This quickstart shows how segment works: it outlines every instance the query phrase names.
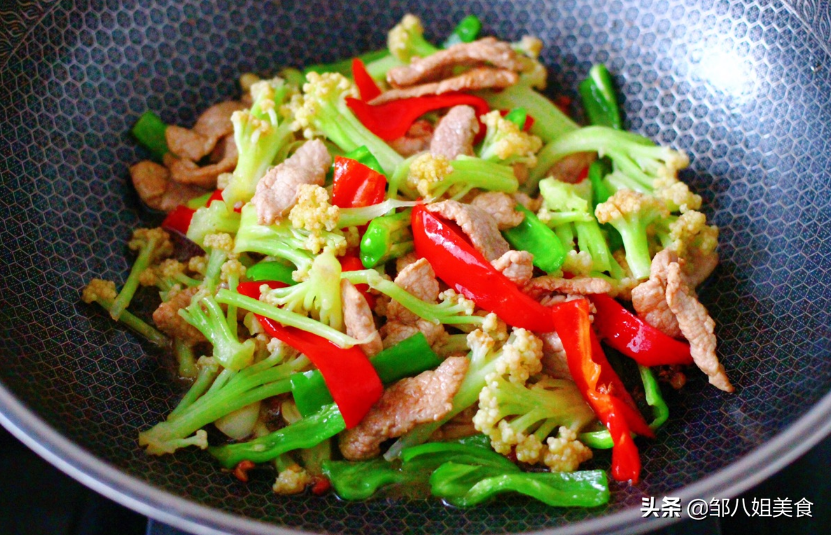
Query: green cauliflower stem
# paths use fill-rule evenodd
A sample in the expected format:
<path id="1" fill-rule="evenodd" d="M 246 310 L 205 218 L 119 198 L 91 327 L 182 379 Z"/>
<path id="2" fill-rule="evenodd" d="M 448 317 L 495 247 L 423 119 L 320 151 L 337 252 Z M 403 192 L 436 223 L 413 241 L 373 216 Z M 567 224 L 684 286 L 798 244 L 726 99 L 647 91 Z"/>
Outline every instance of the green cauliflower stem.
<path id="1" fill-rule="evenodd" d="M 81 298 L 83 302 L 90 304 L 94 302 L 101 306 L 107 313 L 111 310 L 117 295 L 114 282 L 100 279 L 92 279 L 84 289 Z M 125 309 L 119 316 L 118 321 L 122 323 L 154 344 L 160 347 L 166 348 L 170 346 L 170 342 L 169 338 L 147 323 Z"/>
<path id="2" fill-rule="evenodd" d="M 294 91 L 291 86 L 278 77 L 270 80 L 256 82 L 250 89 L 254 102 L 250 109 L 235 112 L 232 116 L 235 142 L 239 153 L 238 162 L 230 182 L 224 190 L 222 195 L 229 211 L 249 201 L 255 193 L 257 182 L 264 176 L 281 147 L 292 138 L 295 127 L 294 121 L 288 116 L 287 109 L 284 105 Z"/>
<path id="3" fill-rule="evenodd" d="M 421 197 L 428 198 L 438 198 L 450 193 L 455 200 L 461 198 L 473 188 L 510 193 L 517 192 L 518 182 L 511 167 L 474 157 L 458 156 L 453 162 L 442 156 L 425 153 L 410 161 L 406 184 L 397 184 L 403 193 L 411 198 Z"/>
<path id="4" fill-rule="evenodd" d="M 241 343 L 230 327 L 224 313 L 212 295 L 200 292 L 194 295 L 189 306 L 179 310 L 178 314 L 203 334 L 213 344 L 213 357 L 226 369 L 237 371 L 249 365 L 253 360 L 255 348 L 254 341 L 250 339 Z"/>
<path id="5" fill-rule="evenodd" d="M 291 106 L 295 119 L 295 126 L 302 129 L 305 137 L 310 138 L 316 135 L 321 135 L 332 141 L 346 153 L 364 146 L 375 156 L 385 173 L 390 176 L 403 159 L 397 152 L 363 125 L 345 103 L 345 97 L 357 97 L 356 87 L 345 77 L 337 73 L 326 73 L 320 74 L 312 72 L 307 74 L 307 82 L 303 87 L 303 95 L 292 99 Z"/>
<path id="6" fill-rule="evenodd" d="M 410 14 L 406 14 L 399 23 L 389 31 L 387 41 L 389 50 L 391 55 L 398 60 L 405 63 L 409 63 L 413 57 L 417 57 L 422 58 L 433 54 L 441 50 L 424 39 L 424 29 L 420 19 L 414 15 Z"/>
<path id="7" fill-rule="evenodd" d="M 240 214 L 227 208 L 226 203 L 222 201 L 213 201 L 210 206 L 204 207 L 197 209 L 192 218 L 186 236 L 195 243 L 204 248 L 204 240 L 207 235 L 219 233 L 235 234 L 238 230 L 240 225 Z"/>
<path id="8" fill-rule="evenodd" d="M 158 260 L 171 255 L 173 251 L 173 246 L 169 234 L 160 228 L 141 228 L 134 231 L 131 240 L 127 243 L 130 249 L 137 252 L 137 257 L 121 290 L 114 299 L 109 310 L 110 316 L 115 320 L 119 320 L 120 316 L 128 307 L 139 286 L 143 274 L 152 264 Z"/>
<path id="9" fill-rule="evenodd" d="M 669 212 L 664 203 L 657 198 L 627 189 L 620 189 L 605 202 L 597 205 L 595 212 L 597 219 L 600 223 L 609 223 L 620 233 L 626 255 L 626 261 L 635 279 L 644 279 L 649 277 L 651 262 L 649 243 L 649 227 L 654 223 L 669 217 Z"/>
<path id="10" fill-rule="evenodd" d="M 284 288 L 270 289 L 261 294 L 261 300 L 268 304 L 301 314 L 307 314 L 311 317 L 337 330 L 343 330 L 343 320 L 340 283 L 341 267 L 337 258 L 329 251 L 325 251 L 314 259 L 308 272 L 308 278 L 298 284 Z"/>

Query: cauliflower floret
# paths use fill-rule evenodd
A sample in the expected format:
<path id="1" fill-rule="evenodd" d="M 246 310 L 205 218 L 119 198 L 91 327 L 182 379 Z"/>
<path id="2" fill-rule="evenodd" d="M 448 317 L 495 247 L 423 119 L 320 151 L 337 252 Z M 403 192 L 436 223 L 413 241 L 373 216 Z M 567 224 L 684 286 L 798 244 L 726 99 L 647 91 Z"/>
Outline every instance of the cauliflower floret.
<path id="1" fill-rule="evenodd" d="M 696 210 L 700 208 L 702 204 L 702 200 L 701 196 L 691 192 L 687 184 L 677 179 L 674 174 L 674 170 L 667 170 L 667 168 L 663 168 L 658 178 L 653 181 L 654 191 L 654 195 L 665 202 L 668 208 L 673 212 L 678 211 L 684 213 L 690 210 Z"/>
<path id="2" fill-rule="evenodd" d="M 329 195 L 326 189 L 320 186 L 312 184 L 301 184 L 298 188 L 298 201 L 289 213 L 289 218 L 293 226 L 298 229 L 304 229 L 310 232 L 331 231 L 336 228 L 339 216 L 339 207 L 329 204 Z"/>
<path id="3" fill-rule="evenodd" d="M 434 184 L 438 184 L 448 176 L 453 170 L 449 160 L 442 156 L 433 155 L 429 153 L 425 153 L 417 158 L 411 163 L 407 180 L 408 185 L 412 188 L 417 190 L 420 195 L 426 198 L 433 197 L 431 190 Z"/>
<path id="4" fill-rule="evenodd" d="M 429 55 L 435 49 L 425 41 L 423 35 L 424 29 L 420 19 L 416 16 L 411 14 L 406 14 L 399 23 L 389 31 L 387 40 L 388 48 L 392 56 L 401 61 L 407 63 L 415 56 L 422 56 Z"/>
<path id="5" fill-rule="evenodd" d="M 468 299 L 451 289 L 448 289 L 438 294 L 438 298 L 441 302 L 456 305 L 461 305 L 463 308 L 463 315 L 473 315 L 475 308 L 475 303 L 471 300 Z"/>
<path id="6" fill-rule="evenodd" d="M 703 213 L 693 210 L 689 210 L 682 214 L 677 220 L 670 224 L 670 236 L 673 241 L 673 247 L 680 257 L 687 257 L 688 249 L 695 248 L 704 254 L 711 254 L 717 248 L 719 230 L 716 225 L 706 225 L 706 217 Z"/>
<path id="7" fill-rule="evenodd" d="M 168 233 L 161 228 L 141 228 L 134 231 L 131 239 L 128 243 L 128 247 L 134 251 L 140 251 L 151 243 L 155 244 L 150 254 L 150 262 L 169 256 L 173 253 L 173 246 Z"/>
<path id="8" fill-rule="evenodd" d="M 246 272 L 246 268 L 238 259 L 230 259 L 223 264 L 221 268 L 220 280 L 224 282 L 229 282 L 232 277 L 234 277 L 238 280 L 243 278 Z"/>
<path id="9" fill-rule="evenodd" d="M 558 437 L 548 437 L 546 443 L 547 447 L 543 457 L 543 463 L 553 472 L 572 472 L 576 470 L 582 462 L 586 461 L 592 458 L 592 450 L 578 440 L 575 432 L 564 426 L 560 426 Z"/>
<path id="10" fill-rule="evenodd" d="M 237 255 L 233 252 L 234 246 L 234 239 L 230 234 L 224 233 L 218 233 L 214 234 L 209 234 L 204 237 L 204 246 L 207 248 L 218 249 L 227 253 L 230 258 L 235 258 Z"/>
<path id="11" fill-rule="evenodd" d="M 296 130 L 302 129 L 304 136 L 307 140 L 323 134 L 315 128 L 314 123 L 318 115 L 323 111 L 321 107 L 324 103 L 332 102 L 345 97 L 359 98 L 358 89 L 345 77 L 339 73 L 320 73 L 311 72 L 306 75 L 307 82 L 303 86 L 304 95 L 294 94 L 287 107 L 287 115 L 293 115 L 294 121 L 292 128 Z"/>
<path id="12" fill-rule="evenodd" d="M 297 464 L 293 464 L 285 470 L 280 472 L 272 488 L 275 493 L 279 495 L 292 495 L 302 493 L 308 485 L 312 484 L 312 477 L 308 472 Z"/>
<path id="13" fill-rule="evenodd" d="M 542 341 L 527 330 L 520 328 L 514 328 L 511 339 L 503 347 L 502 356 L 496 363 L 496 373 L 500 375 L 507 375 L 510 381 L 521 384 L 525 383 L 529 378 L 542 370 Z"/>
<path id="14" fill-rule="evenodd" d="M 503 321 L 494 313 L 488 313 L 485 317 L 485 319 L 481 327 L 482 331 L 496 341 L 504 341 L 508 339 L 507 328 L 507 324 Z"/>
<path id="15" fill-rule="evenodd" d="M 520 40 L 520 41 L 513 44 L 514 49 L 533 59 L 538 59 L 538 58 L 542 51 L 543 45 L 543 41 L 538 37 L 529 35 L 525 35 Z"/>
<path id="16" fill-rule="evenodd" d="M 592 270 L 593 263 L 593 259 L 591 255 L 588 251 L 582 251 L 570 250 L 567 253 L 561 268 L 562 271 L 567 272 L 573 275 L 584 275 L 588 276 Z"/>
<path id="17" fill-rule="evenodd" d="M 502 117 L 497 109 L 479 117 L 481 121 L 486 125 L 487 132 L 479 155 L 481 159 L 507 164 L 524 163 L 529 167 L 534 167 L 537 162 L 536 153 L 542 148 L 542 141 L 539 137 L 524 132 L 514 123 Z"/>
<path id="18" fill-rule="evenodd" d="M 188 269 L 189 271 L 203 275 L 203 277 L 206 272 L 207 268 L 207 256 L 197 256 L 191 257 L 188 261 Z"/>
<path id="19" fill-rule="evenodd" d="M 99 300 L 110 301 L 115 299 L 117 294 L 114 282 L 95 278 L 91 280 L 82 292 L 82 302 L 89 304 Z"/>

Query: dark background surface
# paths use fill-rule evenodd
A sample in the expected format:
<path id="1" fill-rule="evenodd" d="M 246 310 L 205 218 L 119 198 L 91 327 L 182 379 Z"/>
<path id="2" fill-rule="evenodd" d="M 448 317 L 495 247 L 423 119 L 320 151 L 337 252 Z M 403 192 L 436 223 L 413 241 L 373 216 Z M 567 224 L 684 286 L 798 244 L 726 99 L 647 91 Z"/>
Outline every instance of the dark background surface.
<path id="1" fill-rule="evenodd" d="M 0 531 L 2 535 L 181 535 L 188 534 L 147 519 L 99 495 L 66 476 L 33 453 L 0 427 Z M 656 532 L 655 535 L 705 535 L 753 533 L 757 535 L 779 534 L 800 535 L 827 533 L 831 525 L 831 436 L 783 471 L 741 496 L 749 506 L 752 498 L 791 498 L 794 502 L 804 497 L 813 503 L 813 518 L 748 518 L 740 509 L 736 516 L 719 521 L 687 522 Z"/>

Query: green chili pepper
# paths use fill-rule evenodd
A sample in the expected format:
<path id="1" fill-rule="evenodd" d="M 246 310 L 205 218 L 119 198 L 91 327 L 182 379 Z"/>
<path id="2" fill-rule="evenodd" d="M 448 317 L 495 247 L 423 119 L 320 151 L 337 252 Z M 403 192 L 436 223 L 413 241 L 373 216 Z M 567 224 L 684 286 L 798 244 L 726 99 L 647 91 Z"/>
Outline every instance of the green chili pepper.
<path id="1" fill-rule="evenodd" d="M 505 119 L 513 123 L 522 131 L 524 127 L 527 119 L 527 113 L 526 109 L 522 107 L 518 107 L 510 111 L 505 117 Z"/>
<path id="2" fill-rule="evenodd" d="M 609 71 L 603 64 L 596 64 L 589 70 L 589 77 L 579 85 L 579 91 L 582 97 L 588 119 L 591 124 L 605 126 L 617 129 L 622 129 L 622 123 L 614 89 Z"/>
<path id="3" fill-rule="evenodd" d="M 612 172 L 611 161 L 606 157 L 593 161 L 589 168 L 588 177 L 592 187 L 592 210 L 593 212 L 597 205 L 604 202 L 613 195 L 613 191 L 611 190 L 603 179 L 607 175 Z M 606 233 L 610 251 L 614 251 L 623 247 L 623 243 L 619 233 L 612 225 L 607 223 L 599 225 Z"/>
<path id="4" fill-rule="evenodd" d="M 366 146 L 362 145 L 356 149 L 345 154 L 343 157 L 355 160 L 380 174 L 384 175 L 384 172 L 379 162 Z"/>
<path id="5" fill-rule="evenodd" d="M 392 259 L 400 257 L 414 250 L 414 244 L 410 226 L 411 210 L 408 209 L 398 213 L 391 214 L 373 219 L 369 224 L 360 244 L 360 256 L 362 264 L 368 269 L 384 263 Z"/>
<path id="6" fill-rule="evenodd" d="M 489 466 L 507 471 L 520 471 L 516 465 L 503 456 L 495 452 L 488 446 L 484 448 L 476 445 L 439 442 L 432 442 L 403 449 L 401 455 L 404 470 L 411 470 L 426 473 L 431 472 L 446 462 L 452 461 L 465 464 Z"/>
<path id="7" fill-rule="evenodd" d="M 468 15 L 462 19 L 453 31 L 444 42 L 442 45 L 443 48 L 448 48 L 454 44 L 465 43 L 469 43 L 476 40 L 482 27 L 481 21 L 474 15 Z"/>
<path id="8" fill-rule="evenodd" d="M 195 210 L 206 206 L 211 197 L 214 195 L 214 191 L 203 195 L 190 200 L 185 203 L 185 206 L 193 210 Z"/>
<path id="9" fill-rule="evenodd" d="M 288 285 L 294 285 L 298 283 L 292 278 L 293 268 L 277 261 L 262 261 L 247 269 L 245 275 L 247 279 L 258 282 L 261 281 L 278 281 Z"/>
<path id="10" fill-rule="evenodd" d="M 363 500 L 369 498 L 381 487 L 397 483 L 401 483 L 412 479 L 412 474 L 406 473 L 394 467 L 392 463 L 387 462 L 382 458 L 361 462 L 335 461 L 324 461 L 323 466 L 323 473 L 330 481 L 337 495 L 343 500 Z"/>
<path id="11" fill-rule="evenodd" d="M 607 478 L 605 472 L 599 470 L 568 473 L 562 472 L 529 472 L 511 471 L 507 473 L 500 469 L 489 466 L 477 466 L 452 462 L 447 462 L 434 471 L 429 481 L 434 495 L 457 507 L 468 507 L 476 505 L 497 494 L 508 491 L 518 492 L 552 506 L 565 507 L 594 507 L 607 503 L 610 497 Z"/>
<path id="12" fill-rule="evenodd" d="M 322 408 L 319 412 L 272 433 L 247 442 L 217 447 L 208 448 L 209 453 L 215 457 L 224 468 L 233 468 L 241 461 L 248 460 L 258 464 L 275 459 L 284 453 L 299 449 L 310 448 L 346 429 L 346 425 L 336 404 L 333 403 Z"/>
<path id="13" fill-rule="evenodd" d="M 150 111 L 146 111 L 139 119 L 134 126 L 131 131 L 134 137 L 147 149 L 148 149 L 156 160 L 161 161 L 163 157 L 169 150 L 166 140 L 165 133 L 167 126 L 158 115 Z"/>
<path id="14" fill-rule="evenodd" d="M 402 378 L 416 375 L 426 370 L 436 368 L 442 361 L 431 349 L 423 333 L 417 333 L 392 347 L 383 350 L 370 360 L 383 384 L 389 384 L 397 381 Z M 297 408 L 303 416 L 314 414 L 323 406 L 334 402 L 321 374 L 318 370 L 313 370 L 302 373 L 291 375 L 292 391 Z"/>
<path id="15" fill-rule="evenodd" d="M 501 232 L 505 238 L 514 249 L 527 251 L 533 254 L 533 264 L 544 271 L 551 272 L 558 270 L 565 259 L 566 253 L 562 243 L 553 230 L 539 220 L 535 214 L 518 203 L 516 209 L 525 214 L 523 221 L 516 227 Z"/>

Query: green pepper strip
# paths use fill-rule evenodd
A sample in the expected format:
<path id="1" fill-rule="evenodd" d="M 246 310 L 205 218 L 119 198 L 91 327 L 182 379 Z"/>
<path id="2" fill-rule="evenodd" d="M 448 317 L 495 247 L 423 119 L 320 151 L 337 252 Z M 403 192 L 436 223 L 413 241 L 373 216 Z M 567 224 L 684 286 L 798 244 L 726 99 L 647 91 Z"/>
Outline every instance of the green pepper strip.
<path id="1" fill-rule="evenodd" d="M 517 492 L 538 500 L 550 506 L 565 507 L 594 507 L 607 503 L 610 497 L 607 478 L 604 471 L 598 470 L 568 473 L 560 472 L 514 472 L 504 473 L 501 469 L 488 466 L 476 466 L 448 462 L 439 467 L 429 478 L 433 494 L 453 505 L 460 507 L 474 506 L 497 494 L 509 491 Z"/>
<path id="2" fill-rule="evenodd" d="M 261 281 L 278 281 L 291 286 L 298 283 L 292 277 L 294 268 L 286 265 L 280 262 L 272 261 L 262 261 L 247 269 L 245 275 L 247 279 L 258 282 Z"/>
<path id="3" fill-rule="evenodd" d="M 482 27 L 481 21 L 474 15 L 468 15 L 462 19 L 453 31 L 443 43 L 442 47 L 446 49 L 453 45 L 461 43 L 469 43 L 473 41 L 477 38 Z"/>
<path id="4" fill-rule="evenodd" d="M 369 498 L 381 487 L 397 483 L 408 482 L 412 480 L 412 474 L 406 473 L 396 468 L 393 464 L 386 461 L 382 458 L 361 462 L 335 461 L 323 461 L 323 474 L 330 480 L 337 495 L 344 500 L 363 500 Z"/>
<path id="5" fill-rule="evenodd" d="M 646 401 L 653 411 L 653 421 L 648 425 L 651 429 L 656 430 L 662 426 L 668 419 L 669 415 L 669 409 L 661 393 L 660 387 L 654 373 L 650 367 L 638 364 L 641 379 L 643 383 Z M 614 445 L 608 430 L 601 431 L 581 433 L 578 439 L 588 446 L 595 449 L 611 449 Z"/>
<path id="6" fill-rule="evenodd" d="M 146 111 L 139 119 L 134 126 L 131 131 L 133 135 L 144 147 L 148 149 L 157 161 L 161 161 L 163 157 L 169 150 L 166 140 L 165 133 L 167 126 L 158 115 L 150 111 Z"/>
<path id="7" fill-rule="evenodd" d="M 360 244 L 360 259 L 365 268 L 371 268 L 395 258 L 400 257 L 414 250 L 414 244 L 410 228 L 411 210 L 404 211 L 375 218 L 369 224 Z"/>
<path id="8" fill-rule="evenodd" d="M 426 370 L 436 368 L 442 361 L 431 349 L 423 333 L 418 333 L 393 346 L 380 352 L 370 360 L 383 384 L 390 384 L 404 377 L 413 376 Z M 333 399 L 326 385 L 322 375 L 317 369 L 292 375 L 291 379 L 293 396 L 299 411 L 304 418 L 316 413 L 325 405 L 333 403 Z"/>
<path id="9" fill-rule="evenodd" d="M 299 449 L 310 448 L 346 429 L 346 425 L 336 404 L 332 403 L 313 415 L 298 421 L 286 427 L 259 438 L 247 442 L 217 447 L 208 448 L 209 453 L 215 457 L 223 467 L 230 469 L 235 467 L 240 461 L 247 460 L 257 463 L 270 461 L 287 452 Z"/>
<path id="10" fill-rule="evenodd" d="M 539 220 L 535 214 L 520 204 L 515 207 L 526 216 L 518 226 L 501 232 L 505 238 L 514 249 L 527 251 L 533 254 L 533 264 L 544 271 L 551 272 L 558 270 L 561 266 L 566 256 L 566 252 L 553 230 Z"/>
<path id="11" fill-rule="evenodd" d="M 609 71 L 603 64 L 596 64 L 589 70 L 589 77 L 579 85 L 579 91 L 583 100 L 585 111 L 591 124 L 605 126 L 620 130 L 622 126 L 620 114 L 614 89 Z"/>
<path id="12" fill-rule="evenodd" d="M 214 192 L 210 192 L 200 196 L 192 199 L 186 202 L 185 205 L 188 208 L 195 210 L 206 206 L 208 202 L 214 194 Z"/>
<path id="13" fill-rule="evenodd" d="M 362 145 L 356 149 L 345 154 L 344 157 L 357 161 L 360 163 L 382 175 L 385 174 L 380 164 L 376 158 L 366 146 Z"/>
<path id="14" fill-rule="evenodd" d="M 603 179 L 607 175 L 612 172 L 611 163 L 608 157 L 604 157 L 594 161 L 589 168 L 588 177 L 592 187 L 592 213 L 598 204 L 605 202 L 612 196 L 613 192 Z M 607 240 L 611 251 L 619 249 L 623 247 L 623 243 L 619 233 L 612 225 L 606 223 L 599 226 L 607 233 Z"/>
<path id="15" fill-rule="evenodd" d="M 510 111 L 505 117 L 505 119 L 515 124 L 520 130 L 524 129 L 527 118 L 527 110 L 521 106 Z"/>

